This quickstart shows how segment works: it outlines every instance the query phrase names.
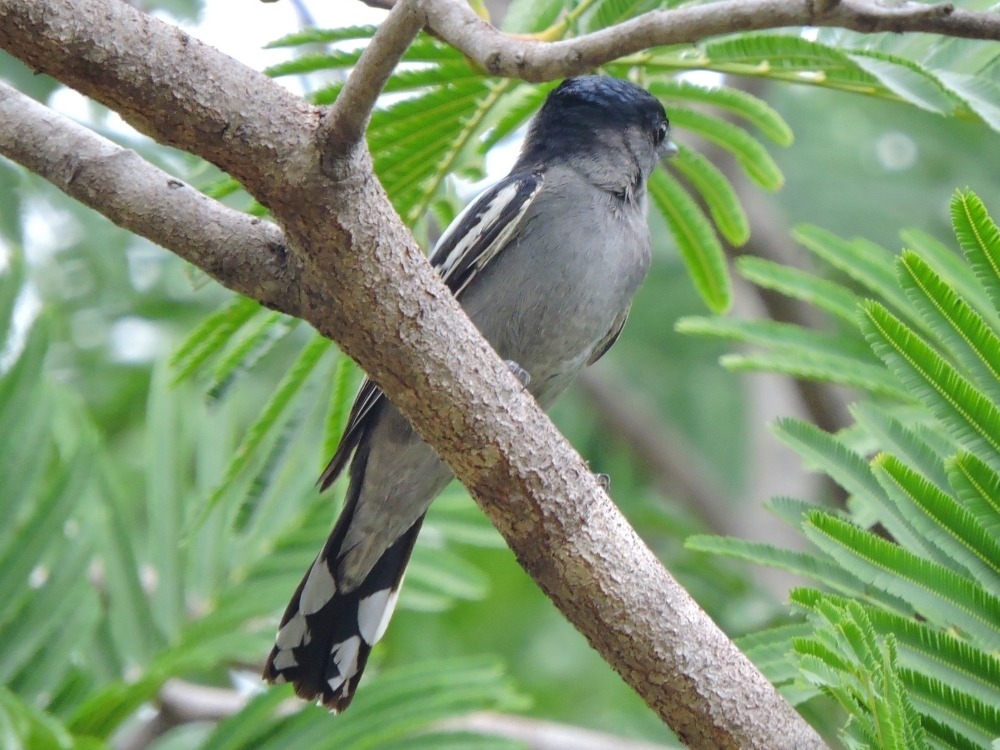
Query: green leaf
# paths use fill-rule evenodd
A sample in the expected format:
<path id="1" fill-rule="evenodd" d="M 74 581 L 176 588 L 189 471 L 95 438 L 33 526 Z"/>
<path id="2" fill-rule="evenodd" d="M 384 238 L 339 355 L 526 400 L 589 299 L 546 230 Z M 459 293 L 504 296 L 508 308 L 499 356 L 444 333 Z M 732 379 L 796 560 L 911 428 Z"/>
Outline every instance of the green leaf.
<path id="1" fill-rule="evenodd" d="M 784 178 L 780 170 L 766 150 L 759 142 L 740 128 L 722 120 L 693 110 L 678 107 L 669 109 L 668 116 L 673 126 L 692 131 L 732 153 L 750 178 L 764 189 L 775 191 L 784 184 Z"/>
<path id="2" fill-rule="evenodd" d="M 40 321 L 31 332 L 21 355 L 7 374 L 0 379 L 0 442 L 0 498 L 0 556 L 4 555 L 9 545 L 17 541 L 18 521 L 36 501 L 38 485 L 51 468 L 49 457 L 53 451 L 51 431 L 52 423 L 53 399 L 43 377 L 43 368 L 48 346 L 48 337 L 44 323 Z"/>
<path id="3" fill-rule="evenodd" d="M 976 518 L 985 530 L 994 538 L 1000 538 L 1000 476 L 973 454 L 962 451 L 946 462 L 950 482 L 965 506 Z"/>
<path id="4" fill-rule="evenodd" d="M 7 252 L 9 266 L 0 277 L 0 334 L 5 342 L 9 341 L 11 330 L 11 323 L 16 303 L 24 282 L 25 272 L 25 264 L 22 253 L 16 252 Z"/>
<path id="5" fill-rule="evenodd" d="M 769 544 L 735 538 L 704 535 L 693 535 L 686 540 L 685 547 L 695 551 L 721 555 L 780 569 L 815 580 L 837 591 L 901 612 L 909 612 L 908 605 L 894 596 L 890 596 L 880 589 L 869 585 L 829 558 L 812 553 L 800 552 L 779 548 Z"/>
<path id="6" fill-rule="evenodd" d="M 353 361 L 341 353 L 335 365 L 325 426 L 322 456 L 323 468 L 335 453 L 346 427 L 349 414 L 359 378 L 360 371 Z"/>
<path id="7" fill-rule="evenodd" d="M 844 240 L 821 228 L 809 225 L 798 225 L 790 231 L 794 239 L 827 263 L 846 274 L 900 311 L 904 312 L 912 322 L 921 323 L 920 318 L 898 285 L 892 254 L 877 245 L 861 239 Z"/>
<path id="8" fill-rule="evenodd" d="M 79 674 L 79 668 L 74 666 L 70 657 L 79 657 L 86 655 L 97 639 L 101 613 L 97 595 L 93 588 L 85 587 L 85 594 L 71 611 L 43 648 L 36 652 L 35 656 L 9 683 L 10 687 L 24 699 L 38 706 L 48 706 L 73 673 Z M 93 652 L 88 653 L 93 659 Z"/>
<path id="9" fill-rule="evenodd" d="M 969 264 L 963 261 L 961 254 L 944 245 L 927 233 L 914 229 L 901 231 L 901 237 L 906 246 L 915 252 L 960 296 L 972 305 L 995 329 L 1000 327 L 1000 317 Z"/>
<path id="10" fill-rule="evenodd" d="M 951 202 L 952 223 L 959 242 L 977 278 L 985 289 L 993 304 L 994 309 L 1000 311 L 1000 230 L 990 217 L 982 202 L 972 191 L 956 191 Z"/>
<path id="11" fill-rule="evenodd" d="M 985 396 L 977 390 L 935 351 L 881 305 L 875 302 L 868 302 L 863 307 L 862 328 L 871 345 L 909 390 L 917 395 L 931 411 L 948 429 L 954 439 L 995 467 L 1000 466 L 1000 410 Z"/>
<path id="12" fill-rule="evenodd" d="M 918 710 L 951 727 L 984 747 L 994 739 L 1000 735 L 1000 710 L 960 691 L 939 680 L 914 671 L 904 670 L 902 676 L 908 692 Z"/>
<path id="13" fill-rule="evenodd" d="M 165 645 L 166 640 L 155 622 L 148 598 L 139 578 L 139 566 L 134 549 L 134 532 L 128 525 L 129 514 L 121 493 L 110 475 L 111 467 L 106 456 L 101 456 L 96 477 L 98 492 L 104 504 L 104 528 L 102 550 L 109 594 L 109 616 L 111 628 L 123 659 L 144 665 L 154 653 Z"/>
<path id="14" fill-rule="evenodd" d="M 734 246 L 740 246 L 746 243 L 750 235 L 750 229 L 746 215 L 733 188 L 722 172 L 700 153 L 679 144 L 678 154 L 671 160 L 670 165 L 679 171 L 701 195 L 722 235 Z"/>
<path id="15" fill-rule="evenodd" d="M 184 480 L 185 462 L 183 441 L 184 417 L 181 392 L 169 388 L 167 382 L 167 368 L 161 365 L 154 368 L 147 401 L 145 449 L 149 461 L 146 473 L 147 561 L 156 577 L 157 584 L 152 595 L 152 608 L 158 624 L 168 638 L 176 637 L 185 616 L 183 573 L 186 561 L 179 543 L 185 511 Z"/>
<path id="16" fill-rule="evenodd" d="M 513 90 L 511 95 L 507 97 L 508 103 L 504 112 L 491 127 L 488 133 L 481 143 L 479 149 L 481 153 L 485 153 L 495 145 L 515 131 L 529 119 L 541 106 L 550 92 L 556 87 L 556 82 L 537 85 L 522 85 Z"/>
<path id="17" fill-rule="evenodd" d="M 185 536 L 189 537 L 197 530 L 233 484 L 257 456 L 258 450 L 265 439 L 279 424 L 287 414 L 288 407 L 302 389 L 306 381 L 330 346 L 331 342 L 317 334 L 310 341 L 285 375 L 255 422 L 246 432 L 227 468 L 223 480 L 199 510 L 188 526 Z"/>
<path id="18" fill-rule="evenodd" d="M 390 77 L 383 90 L 384 93 L 390 93 L 412 91 L 433 86 L 439 86 L 474 80 L 478 82 L 482 80 L 482 74 L 472 69 L 464 59 L 454 61 L 445 61 L 419 70 L 399 70 Z"/>
<path id="19" fill-rule="evenodd" d="M 971 372 L 980 388 L 995 402 L 1000 401 L 1000 339 L 977 312 L 952 290 L 921 258 L 911 251 L 905 250 L 897 260 L 897 270 L 901 286 L 929 326 L 957 360 Z"/>
<path id="20" fill-rule="evenodd" d="M 655 9 L 662 5 L 662 0 L 600 0 L 586 25 L 587 31 L 593 31 L 605 28 Z"/>
<path id="21" fill-rule="evenodd" d="M 278 77 L 290 75 L 301 75 L 322 70 L 334 70 L 350 68 L 357 62 L 363 50 L 359 48 L 350 51 L 340 50 L 333 50 L 302 55 L 267 68 L 262 72 L 271 77 Z M 437 42 L 422 34 L 408 48 L 401 60 L 405 62 L 434 63 L 443 62 L 462 62 L 461 54 L 449 46 Z"/>
<path id="22" fill-rule="evenodd" d="M 82 599 L 90 593 L 88 584 L 79 574 L 84 569 L 92 552 L 90 542 L 79 538 L 64 542 L 69 547 L 45 569 L 51 568 L 51 574 L 44 584 L 29 596 L 26 603 L 14 618 L 0 627 L 0 640 L 4 645 L 0 655 L 0 683 L 9 683 L 18 672 L 29 665 L 38 652 L 50 647 L 60 629 L 66 625 L 73 611 L 81 606 Z"/>
<path id="23" fill-rule="evenodd" d="M 939 747 L 945 748 L 945 750 L 986 750 L 985 746 L 975 743 L 962 734 L 958 733 L 951 727 L 937 721 L 924 713 L 921 717 L 921 723 L 927 736 L 933 738 Z M 995 739 L 989 746 L 995 750 L 1000 747 Z"/>
<path id="24" fill-rule="evenodd" d="M 894 55 L 890 55 L 874 50 L 856 50 L 847 56 L 863 70 L 875 77 L 890 91 L 903 100 L 921 109 L 943 115 L 949 115 L 955 112 L 960 103 L 937 79 L 928 69 L 910 60 Z"/>
<path id="25" fill-rule="evenodd" d="M 794 623 L 756 632 L 734 639 L 734 643 L 765 675 L 771 682 L 776 684 L 793 680 L 800 675 L 791 655 L 793 639 L 806 637 L 812 633 L 813 627 L 807 623 Z"/>
<path id="26" fill-rule="evenodd" d="M 738 372 L 776 372 L 802 379 L 833 383 L 866 390 L 876 395 L 881 395 L 904 401 L 910 401 L 911 397 L 893 376 L 882 367 L 860 362 L 853 358 L 826 354 L 797 352 L 774 351 L 765 353 L 741 354 L 731 354 L 720 357 L 719 363 L 728 370 Z"/>
<path id="27" fill-rule="evenodd" d="M 951 497 L 890 454 L 880 454 L 873 462 L 874 473 L 888 493 L 897 502 L 901 511 L 924 538 L 930 541 L 946 554 L 939 561 L 953 568 L 952 559 L 965 568 L 959 571 L 964 575 L 967 570 L 991 594 L 1000 597 L 1000 546 L 977 521 L 974 516 Z"/>
<path id="28" fill-rule="evenodd" d="M 863 402 L 849 406 L 851 414 L 864 429 L 878 440 L 879 445 L 884 451 L 894 453 L 903 458 L 925 476 L 936 483 L 940 489 L 947 492 L 950 486 L 947 472 L 944 462 L 939 453 L 916 432 L 905 425 L 889 411 L 871 402 Z"/>
<path id="29" fill-rule="evenodd" d="M 273 689 L 251 701 L 239 714 L 220 723 L 202 746 L 215 750 L 275 750 L 288 747 L 317 748 L 336 748 L 340 750 L 368 750 L 372 748 L 397 747 L 396 742 L 425 735 L 431 726 L 449 717 L 484 709 L 500 710 L 525 707 L 523 699 L 513 690 L 500 667 L 492 660 L 457 659 L 448 661 L 431 661 L 385 671 L 361 685 L 350 711 L 332 721 L 327 713 L 319 708 L 307 707 L 292 716 L 282 717 L 276 710 L 280 701 L 290 694 L 287 688 Z"/>
<path id="30" fill-rule="evenodd" d="M 952 71 L 940 70 L 935 73 L 942 83 L 947 86 L 950 93 L 960 100 L 994 130 L 1000 129 L 1000 107 L 997 103 L 1000 99 L 1000 87 L 986 76 L 974 76 Z"/>
<path id="31" fill-rule="evenodd" d="M 481 77 L 433 89 L 418 97 L 403 100 L 385 109 L 374 111 L 368 133 L 369 144 L 375 159 L 376 172 L 394 205 L 410 226 L 421 218 L 446 177 L 456 169 L 464 158 L 469 158 L 477 152 L 472 146 L 475 136 L 485 127 L 494 109 L 509 91 L 517 87 L 517 81 L 507 80 L 493 84 Z"/>
<path id="32" fill-rule="evenodd" d="M 481 570 L 446 548 L 429 548 L 426 543 L 417 542 L 407 569 L 407 586 L 417 586 L 453 598 L 468 600 L 483 600 L 489 592 L 489 580 Z"/>
<path id="33" fill-rule="evenodd" d="M 502 30 L 507 33 L 528 33 L 542 31 L 557 21 L 559 15 L 566 5 L 566 0 L 513 0 L 510 4 L 503 20 Z"/>
<path id="34" fill-rule="evenodd" d="M 653 202 L 667 222 L 689 274 L 699 294 L 711 311 L 718 313 L 726 312 L 732 301 L 732 293 L 723 250 L 708 221 L 700 209 L 675 179 L 662 169 L 656 169 L 649 180 L 649 191 Z"/>
<path id="35" fill-rule="evenodd" d="M 204 319 L 180 346 L 170 360 L 170 366 L 176 371 L 173 381 L 174 386 L 192 376 L 207 359 L 224 347 L 239 328 L 262 309 L 259 303 L 246 297 L 236 296 L 227 306 Z"/>
<path id="36" fill-rule="evenodd" d="M 213 369 L 212 379 L 206 390 L 206 397 L 210 404 L 224 399 L 234 385 L 260 361 L 282 338 L 295 329 L 299 320 L 277 312 L 272 312 L 263 317 L 258 324 L 227 352 L 221 356 Z"/>
<path id="37" fill-rule="evenodd" d="M 712 88 L 700 86 L 687 81 L 671 80 L 650 83 L 649 92 L 661 99 L 668 100 L 694 101 L 718 107 L 741 117 L 756 127 L 766 136 L 780 146 L 790 146 L 794 139 L 793 132 L 778 112 L 761 99 L 740 90 L 725 86 Z"/>
<path id="38" fill-rule="evenodd" d="M 705 59 L 702 64 L 718 70 L 722 66 L 740 66 L 746 74 L 766 75 L 791 81 L 822 83 L 838 88 L 875 94 L 881 87 L 877 79 L 862 70 L 843 52 L 822 43 L 807 40 L 797 35 L 757 33 L 747 34 L 705 44 L 702 48 Z"/>
<path id="39" fill-rule="evenodd" d="M 38 563 L 52 542 L 60 538 L 60 531 L 79 500 L 89 480 L 94 448 L 88 441 L 82 441 L 76 453 L 67 465 L 51 464 L 46 483 L 30 514 L 19 523 L 14 543 L 6 548 L 0 556 L 0 623 L 4 622 L 11 614 L 26 592 L 29 574 Z"/>
<path id="40" fill-rule="evenodd" d="M 262 742 L 275 732 L 274 722 L 280 702 L 290 698 L 290 690 L 287 686 L 277 689 L 271 689 L 253 698 L 240 712 L 229 717 L 218 723 L 214 730 L 202 744 L 203 748 L 215 750 L 239 750 L 243 748 L 259 747 Z M 306 707 L 306 712 L 315 713 L 314 707 Z"/>
<path id="41" fill-rule="evenodd" d="M 862 529 L 823 513 L 813 512 L 805 526 L 806 535 L 810 540 L 860 579 L 908 602 L 929 621 L 943 627 L 958 627 L 989 649 L 996 649 L 1000 642 L 1000 632 L 995 625 L 1000 619 L 1000 599 L 988 594 L 970 580 Z"/>
<path id="42" fill-rule="evenodd" d="M 75 747 L 74 739 L 58 721 L 21 699 L 5 687 L 0 684 L 0 745 L 7 750 L 70 750 Z"/>
<path id="43" fill-rule="evenodd" d="M 782 354 L 790 356 L 828 355 L 839 357 L 873 361 L 870 350 L 862 342 L 803 327 L 798 325 L 767 320 L 755 320 L 751 321 L 720 317 L 712 318 L 697 316 L 688 316 L 679 319 L 675 324 L 675 330 L 681 333 L 709 337 L 717 337 L 746 343 L 779 347 Z"/>
<path id="44" fill-rule="evenodd" d="M 776 420 L 772 429 L 778 439 L 801 456 L 807 468 L 822 470 L 867 507 L 902 544 L 912 549 L 922 549 L 923 545 L 907 519 L 900 512 L 897 506 L 889 499 L 869 466 L 861 456 L 849 449 L 833 436 L 810 423 L 790 418 Z"/>
<path id="45" fill-rule="evenodd" d="M 747 255 L 736 259 L 736 268 L 744 278 L 766 289 L 771 289 L 791 297 L 805 301 L 827 311 L 853 327 L 857 327 L 857 314 L 860 298 L 848 289 L 836 283 L 820 278 L 801 270 L 756 257 Z"/>
<path id="46" fill-rule="evenodd" d="M 934 628 L 923 622 L 865 604 L 866 615 L 879 635 L 893 635 L 899 646 L 900 666 L 930 676 L 965 692 L 990 705 L 1000 705 L 1000 659 L 975 647 L 967 641 L 958 638 L 951 633 Z M 814 611 L 819 602 L 825 600 L 833 601 L 837 606 L 845 606 L 849 600 L 831 594 L 810 589 L 795 589 L 789 594 L 792 605 Z"/>
<path id="47" fill-rule="evenodd" d="M 220 200 L 242 190 L 242 185 L 236 180 L 227 176 L 223 176 L 216 181 L 203 188 L 202 191 L 208 197 Z"/>
<path id="48" fill-rule="evenodd" d="M 338 50 L 302 55 L 264 69 L 264 74 L 273 78 L 294 75 L 300 75 L 323 70 L 338 70 L 351 68 L 356 64 L 361 55 L 363 50 L 357 49 L 352 51 Z"/>

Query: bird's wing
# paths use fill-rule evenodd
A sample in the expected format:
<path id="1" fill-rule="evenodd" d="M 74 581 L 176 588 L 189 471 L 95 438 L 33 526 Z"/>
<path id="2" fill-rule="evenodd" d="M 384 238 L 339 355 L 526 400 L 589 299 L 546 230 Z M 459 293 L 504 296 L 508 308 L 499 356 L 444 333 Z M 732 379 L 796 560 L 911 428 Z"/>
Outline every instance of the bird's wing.
<path id="1" fill-rule="evenodd" d="M 543 184 L 544 177 L 541 172 L 527 172 L 510 175 L 482 193 L 459 214 L 438 241 L 430 257 L 430 261 L 457 299 L 475 277 L 495 257 L 511 238 Z M 329 487 L 340 474 L 359 443 L 375 407 L 383 395 L 380 389 L 366 377 L 361 386 L 350 413 L 347 426 L 335 453 L 318 481 L 322 489 Z"/>
<path id="2" fill-rule="evenodd" d="M 595 347 L 585 366 L 590 366 L 599 360 L 614 345 L 621 333 L 627 320 L 631 306 L 630 304 L 623 312 L 618 315 L 609 331 L 601 341 Z"/>

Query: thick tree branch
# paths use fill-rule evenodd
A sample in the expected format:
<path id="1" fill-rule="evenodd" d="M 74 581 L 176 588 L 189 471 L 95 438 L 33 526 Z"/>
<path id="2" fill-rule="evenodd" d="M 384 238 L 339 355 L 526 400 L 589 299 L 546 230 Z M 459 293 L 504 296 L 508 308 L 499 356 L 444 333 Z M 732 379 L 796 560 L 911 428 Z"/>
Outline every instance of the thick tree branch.
<path id="1" fill-rule="evenodd" d="M 661 566 L 602 491 L 589 470 L 478 333 L 422 255 L 374 176 L 364 142 L 337 163 L 332 180 L 321 159 L 325 144 L 319 111 L 210 47 L 115 0 L 0 0 L 0 46 L 29 64 L 117 110 L 130 123 L 159 140 L 202 156 L 239 179 L 282 225 L 297 286 L 290 293 L 302 316 L 359 362 L 468 487 L 534 579 L 598 651 L 692 748 L 810 749 L 824 747 L 816 735 Z M 176 248 L 175 238 L 163 236 L 165 246 Z"/>
<path id="2" fill-rule="evenodd" d="M 271 223 L 229 208 L 194 189 L 141 158 L 136 152 L 123 148 L 0 82 L 0 153 L 50 181 L 53 185 L 132 232 L 167 247 L 235 291 L 252 296 L 267 306 L 294 316 L 300 315 L 294 271 L 289 265 L 283 232 Z"/>
<path id="3" fill-rule="evenodd" d="M 731 0 L 649 12 L 623 23 L 569 40 L 554 42 L 526 40 L 505 35 L 478 16 L 464 0 L 415 0 L 427 19 L 427 26 L 493 75 L 539 82 L 580 74 L 612 60 L 656 46 L 696 42 L 709 37 L 735 32 L 801 26 L 833 26 L 863 32 L 925 32 L 976 39 L 1000 40 L 1000 14 L 956 9 L 951 3 L 927 4 L 909 1 L 893 3 L 876 0 Z"/>

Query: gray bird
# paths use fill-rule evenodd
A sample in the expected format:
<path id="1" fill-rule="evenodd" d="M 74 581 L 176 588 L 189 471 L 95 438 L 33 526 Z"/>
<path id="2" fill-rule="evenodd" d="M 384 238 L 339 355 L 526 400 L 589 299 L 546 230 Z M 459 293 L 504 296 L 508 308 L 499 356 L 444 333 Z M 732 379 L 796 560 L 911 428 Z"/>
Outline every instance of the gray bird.
<path id="1" fill-rule="evenodd" d="M 650 238 L 646 218 L 646 183 L 660 159 L 676 152 L 663 106 L 644 89 L 616 77 L 586 76 L 566 80 L 551 92 L 529 127 L 522 151 L 510 174 L 471 203 L 440 238 L 430 259 L 476 326 L 544 408 L 548 409 L 585 366 L 597 361 L 618 338 L 650 261 Z M 323 490 L 332 484 L 351 460 L 345 506 L 325 546 L 301 582 L 285 612 L 263 676 L 273 684 L 292 682 L 300 698 L 319 699 L 331 710 L 340 711 L 349 706 L 373 645 L 382 637 L 393 611 L 408 560 L 428 507 L 454 475 L 371 381 L 363 382 L 338 449 L 319 480 Z"/>

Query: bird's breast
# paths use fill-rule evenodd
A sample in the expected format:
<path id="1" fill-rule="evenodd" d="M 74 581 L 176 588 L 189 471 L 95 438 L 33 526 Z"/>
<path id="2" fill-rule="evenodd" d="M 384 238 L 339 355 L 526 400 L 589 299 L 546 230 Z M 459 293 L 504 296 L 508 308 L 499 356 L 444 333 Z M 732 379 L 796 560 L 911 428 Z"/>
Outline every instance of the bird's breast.
<path id="1" fill-rule="evenodd" d="M 613 196 L 580 188 L 572 197 L 546 195 L 544 189 L 506 248 L 480 274 L 462 296 L 462 304 L 473 321 L 503 358 L 516 361 L 531 374 L 530 389 L 543 405 L 553 400 L 571 381 L 632 299 L 648 269 L 650 258 L 649 233 L 641 207 L 615 205 Z"/>

